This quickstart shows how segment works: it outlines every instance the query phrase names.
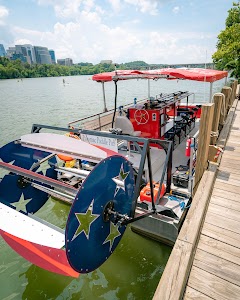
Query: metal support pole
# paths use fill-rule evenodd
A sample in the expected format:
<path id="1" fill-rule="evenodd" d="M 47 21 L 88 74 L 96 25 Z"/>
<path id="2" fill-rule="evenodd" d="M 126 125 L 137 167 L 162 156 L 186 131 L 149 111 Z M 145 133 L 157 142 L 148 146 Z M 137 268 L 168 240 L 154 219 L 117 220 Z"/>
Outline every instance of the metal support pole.
<path id="1" fill-rule="evenodd" d="M 173 146 L 173 142 L 171 142 L 170 145 L 171 145 L 169 151 L 168 149 L 169 157 L 167 171 L 167 180 L 166 191 L 168 194 L 171 190 L 171 186 L 172 172 L 172 156 Z"/>
<path id="2" fill-rule="evenodd" d="M 104 105 L 104 107 L 103 112 L 107 112 L 108 111 L 106 106 L 106 102 L 105 91 L 104 82 L 102 82 L 103 97 Z"/>
<path id="3" fill-rule="evenodd" d="M 213 84 L 211 81 L 210 86 L 210 92 L 209 99 L 209 103 L 212 103 L 212 98 L 213 88 Z"/>
<path id="4" fill-rule="evenodd" d="M 150 101 L 150 79 L 148 79 L 148 98 Z"/>
<path id="5" fill-rule="evenodd" d="M 148 144 L 147 153 L 147 159 L 148 163 L 149 175 L 150 189 L 152 204 L 152 210 L 155 211 L 156 211 L 154 199 L 154 191 L 153 193 L 154 186 L 152 176 L 152 168 L 151 164 L 150 151 L 150 147 Z"/>
<path id="6" fill-rule="evenodd" d="M 192 175 L 193 171 L 193 157 L 195 150 L 195 140 L 192 136 L 191 140 L 190 147 L 190 156 L 189 173 L 189 177 L 188 188 L 188 192 L 190 192 L 192 196 L 193 188 L 193 173 Z"/>

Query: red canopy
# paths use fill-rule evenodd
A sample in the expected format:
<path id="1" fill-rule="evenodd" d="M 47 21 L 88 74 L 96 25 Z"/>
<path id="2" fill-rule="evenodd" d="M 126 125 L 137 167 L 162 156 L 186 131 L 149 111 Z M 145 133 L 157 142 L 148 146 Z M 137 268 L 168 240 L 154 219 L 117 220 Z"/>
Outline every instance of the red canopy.
<path id="1" fill-rule="evenodd" d="M 124 80 L 137 78 L 152 79 L 162 78 L 177 79 L 183 79 L 199 81 L 212 82 L 216 81 L 228 76 L 228 71 L 219 71 L 210 69 L 192 68 L 184 69 L 164 68 L 166 69 L 150 70 L 142 70 L 144 71 L 136 70 L 119 70 L 111 72 L 101 73 L 93 75 L 92 79 L 99 82 L 104 82 L 116 80 L 116 79 L 120 80 Z"/>

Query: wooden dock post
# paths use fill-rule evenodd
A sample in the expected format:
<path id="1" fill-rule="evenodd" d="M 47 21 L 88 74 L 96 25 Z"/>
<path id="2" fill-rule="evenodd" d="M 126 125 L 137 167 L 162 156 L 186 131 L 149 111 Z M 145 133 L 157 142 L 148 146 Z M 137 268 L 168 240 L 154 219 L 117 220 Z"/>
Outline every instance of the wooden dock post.
<path id="1" fill-rule="evenodd" d="M 236 94 L 236 98 L 239 99 L 240 99 L 240 84 L 237 85 Z"/>
<path id="2" fill-rule="evenodd" d="M 224 97 L 221 93 L 218 93 L 214 94 L 213 103 L 214 101 L 214 112 L 212 126 L 212 132 L 217 134 L 213 136 L 212 138 L 211 136 L 211 145 L 215 145 L 218 135 L 218 131 L 220 116 L 223 101 L 223 97 Z"/>
<path id="3" fill-rule="evenodd" d="M 199 133 L 199 137 L 197 153 L 197 157 L 195 175 L 195 184 L 194 191 L 196 191 L 199 182 L 204 172 L 207 168 L 207 164 L 209 148 L 210 140 L 210 136 L 212 128 L 213 117 L 214 109 L 214 103 L 210 103 L 212 104 L 208 104 L 202 105 L 202 110 L 200 124 Z"/>
<path id="4" fill-rule="evenodd" d="M 238 82 L 237 80 L 234 80 L 231 86 L 232 87 L 232 91 L 230 100 L 229 105 L 229 109 L 231 108 L 234 101 L 236 97 L 236 93 Z"/>
<path id="5" fill-rule="evenodd" d="M 224 108 L 223 106 L 222 112 L 226 114 L 225 115 L 221 115 L 220 118 L 219 124 L 223 127 L 224 123 L 225 118 L 226 119 L 229 109 L 229 102 L 232 100 L 230 100 L 232 92 L 232 88 L 230 87 L 226 87 L 225 85 L 222 89 L 222 92 L 225 96 L 225 104 L 223 101 Z"/>

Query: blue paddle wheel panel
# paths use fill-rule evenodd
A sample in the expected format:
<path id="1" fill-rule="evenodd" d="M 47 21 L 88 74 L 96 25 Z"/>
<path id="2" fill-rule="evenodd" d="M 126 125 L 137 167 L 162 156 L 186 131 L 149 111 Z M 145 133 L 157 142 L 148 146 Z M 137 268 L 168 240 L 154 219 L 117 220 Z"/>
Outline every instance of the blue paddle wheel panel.
<path id="1" fill-rule="evenodd" d="M 128 160 L 121 156 L 115 155 L 102 161 L 96 166 L 85 180 L 76 197 L 71 208 L 66 226 L 65 237 L 65 242 L 67 255 L 69 262 L 73 269 L 81 273 L 87 273 L 93 271 L 106 261 L 117 246 L 127 226 L 121 226 L 115 221 L 114 214 L 104 215 L 109 209 L 123 215 L 131 216 L 132 210 L 132 204 L 134 197 L 134 176 L 132 167 Z"/>
<path id="2" fill-rule="evenodd" d="M 33 187 L 30 182 L 24 180 L 22 176 L 10 172 L 4 176 L 0 182 L 0 201 L 5 204 L 10 206 L 23 213 L 35 213 L 45 204 L 48 199 L 48 194 Z M 47 152 L 24 147 L 14 141 L 7 144 L 0 149 L 0 159 L 4 162 L 20 167 L 24 169 L 29 170 L 33 165 L 35 163 L 51 154 L 52 153 Z M 53 167 L 51 167 L 47 161 L 38 167 L 32 170 L 33 171 L 51 178 L 55 179 L 57 178 L 57 174 Z M 49 160 L 52 164 L 56 164 L 56 158 L 54 157 Z M 49 187 L 48 185 L 39 183 L 40 184 Z"/>

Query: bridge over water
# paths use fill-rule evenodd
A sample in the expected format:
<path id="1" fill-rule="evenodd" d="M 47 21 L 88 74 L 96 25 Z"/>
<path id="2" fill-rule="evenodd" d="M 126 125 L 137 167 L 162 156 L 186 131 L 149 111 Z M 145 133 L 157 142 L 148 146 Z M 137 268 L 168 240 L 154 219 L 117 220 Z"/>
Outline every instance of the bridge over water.
<path id="1" fill-rule="evenodd" d="M 201 68 L 210 69 L 214 69 L 214 63 L 203 63 L 201 64 L 179 64 L 167 65 L 167 67 L 172 68 Z"/>
<path id="2" fill-rule="evenodd" d="M 175 68 L 184 68 L 182 67 L 189 68 L 202 68 L 213 69 L 215 68 L 214 63 L 188 63 L 184 64 L 176 64 L 166 65 L 166 67 Z M 165 65 L 164 66 L 165 68 Z"/>

